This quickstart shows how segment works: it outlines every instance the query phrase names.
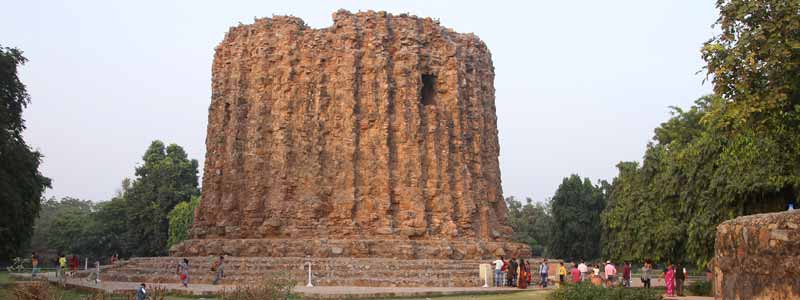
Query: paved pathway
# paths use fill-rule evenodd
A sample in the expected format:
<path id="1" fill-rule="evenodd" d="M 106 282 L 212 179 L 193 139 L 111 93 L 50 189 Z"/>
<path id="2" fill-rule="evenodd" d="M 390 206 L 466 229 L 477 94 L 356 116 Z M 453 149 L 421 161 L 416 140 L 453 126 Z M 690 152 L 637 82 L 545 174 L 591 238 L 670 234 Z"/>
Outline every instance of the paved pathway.
<path id="1" fill-rule="evenodd" d="M 512 288 L 452 287 L 365 287 L 343 286 L 327 286 L 307 287 L 303 285 L 295 287 L 294 291 L 304 297 L 314 299 L 361 299 L 395 297 L 402 297 L 413 298 L 433 296 L 475 294 L 497 294 L 518 292 L 523 290 Z M 132 292 L 140 283 L 133 282 L 103 281 L 96 284 L 92 281 L 88 281 L 84 278 L 67 278 L 67 286 L 79 289 L 101 291 L 111 293 L 121 293 Z M 149 286 L 157 285 L 165 288 L 171 293 L 180 294 L 203 295 L 210 295 L 217 294 L 224 289 L 231 290 L 235 285 L 190 284 L 187 289 L 176 283 L 145 283 Z M 47 279 L 52 282 L 58 282 L 54 273 L 41 273 L 38 277 Z M 16 278 L 30 279 L 30 274 L 14 274 Z"/>
<path id="2" fill-rule="evenodd" d="M 443 287 L 365 287 L 343 286 L 329 286 L 307 287 L 302 285 L 296 287 L 293 291 L 307 298 L 316 299 L 361 299 L 395 297 L 415 298 L 433 296 L 476 294 L 491 294 L 510 293 L 522 291 L 514 288 L 502 288 L 462 287 L 455 288 Z M 124 293 L 134 291 L 139 284 L 134 282 L 104 281 L 97 284 L 84 278 L 68 278 L 67 285 L 74 288 L 112 293 Z M 224 289 L 231 290 L 235 285 L 190 284 L 187 289 L 176 283 L 147 283 L 148 286 L 157 285 L 166 288 L 171 294 L 210 295 L 217 294 Z M 670 300 L 713 300 L 713 297 L 666 297 Z M 52 282 L 58 282 L 53 272 L 39 274 L 38 278 L 45 278 Z M 13 276 L 30 280 L 30 274 L 13 274 Z M 659 285 L 663 286 L 663 280 L 653 280 L 653 286 Z M 543 290 L 539 288 L 531 288 L 527 290 Z M 637 286 L 636 280 L 633 286 Z M 549 289 L 555 288 L 552 285 Z"/>

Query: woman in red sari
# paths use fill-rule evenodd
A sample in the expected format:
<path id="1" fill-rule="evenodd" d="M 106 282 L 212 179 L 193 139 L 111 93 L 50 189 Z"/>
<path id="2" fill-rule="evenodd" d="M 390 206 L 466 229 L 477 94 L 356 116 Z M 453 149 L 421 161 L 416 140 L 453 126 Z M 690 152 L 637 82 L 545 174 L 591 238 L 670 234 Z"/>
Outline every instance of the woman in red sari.
<path id="1" fill-rule="evenodd" d="M 668 264 L 667 269 L 664 275 L 664 277 L 666 288 L 667 296 L 671 296 L 669 297 L 675 296 L 675 270 L 672 264 Z"/>
<path id="2" fill-rule="evenodd" d="M 530 274 L 529 270 L 526 268 L 526 264 L 524 260 L 521 257 L 519 260 L 519 269 L 517 275 L 518 273 L 517 287 L 521 289 L 527 289 L 528 285 L 528 278 Z"/>

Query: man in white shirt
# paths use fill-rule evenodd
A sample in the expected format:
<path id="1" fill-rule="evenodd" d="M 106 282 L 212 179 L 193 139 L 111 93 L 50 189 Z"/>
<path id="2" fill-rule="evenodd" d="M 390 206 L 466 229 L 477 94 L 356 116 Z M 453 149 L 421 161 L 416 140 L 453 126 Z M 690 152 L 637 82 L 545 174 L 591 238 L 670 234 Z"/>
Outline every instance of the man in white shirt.
<path id="1" fill-rule="evenodd" d="M 588 267 L 582 259 L 581 262 L 578 266 L 578 270 L 580 271 L 581 275 L 581 281 L 586 281 L 586 279 L 588 276 Z"/>
<path id="2" fill-rule="evenodd" d="M 610 262 L 612 261 L 606 261 L 606 264 L 604 269 L 604 273 L 606 281 L 606 287 L 610 288 L 614 286 L 615 279 L 616 275 L 616 270 L 615 266 Z"/>
<path id="3" fill-rule="evenodd" d="M 540 277 L 541 277 L 540 283 L 542 288 L 546 288 L 547 287 L 549 270 L 547 259 L 544 259 L 539 268 Z"/>
<path id="4" fill-rule="evenodd" d="M 501 287 L 503 278 L 502 273 L 502 268 L 505 262 L 504 261 L 502 256 L 499 256 L 498 259 L 493 262 L 494 266 L 495 266 L 494 275 L 495 287 Z"/>

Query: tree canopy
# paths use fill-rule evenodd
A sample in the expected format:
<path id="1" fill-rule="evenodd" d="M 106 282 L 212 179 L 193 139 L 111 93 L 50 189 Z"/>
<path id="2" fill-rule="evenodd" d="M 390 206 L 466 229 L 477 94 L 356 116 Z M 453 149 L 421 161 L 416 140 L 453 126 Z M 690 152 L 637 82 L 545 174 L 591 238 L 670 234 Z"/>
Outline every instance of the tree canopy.
<path id="1" fill-rule="evenodd" d="M 42 156 L 38 151 L 34 151 L 27 145 L 22 136 L 25 126 L 25 122 L 21 114 L 31 100 L 25 86 L 18 77 L 18 67 L 24 64 L 27 60 L 18 49 L 4 47 L 0 46 L 0 242 L 0 259 L 4 259 L 17 254 L 28 246 L 33 230 L 34 221 L 40 209 L 40 203 L 44 190 L 50 186 L 50 180 L 40 173 L 39 166 Z"/>
<path id="2" fill-rule="evenodd" d="M 720 0 L 716 2 L 721 15 L 716 24 L 722 32 L 704 44 L 701 57 L 707 62 L 706 70 L 714 85 L 714 94 L 699 99 L 687 111 L 673 107 L 673 117 L 656 128 L 653 140 L 647 147 L 642 164 L 623 162 L 618 164 L 619 174 L 613 181 L 608 207 L 603 214 L 604 254 L 617 259 L 653 259 L 679 262 L 688 261 L 703 267 L 713 255 L 716 224 L 741 215 L 784 210 L 788 203 L 797 202 L 800 186 L 800 68 L 800 2 L 773 0 L 746 1 L 742 0 Z"/>
<path id="3" fill-rule="evenodd" d="M 550 242 L 550 229 L 552 226 L 552 217 L 550 214 L 548 202 L 542 203 L 536 202 L 535 204 L 531 198 L 526 198 L 526 202 L 524 205 L 512 196 L 505 199 L 508 209 L 508 223 L 514 229 L 513 239 L 518 242 L 524 243 L 530 246 L 534 256 L 547 256 L 547 247 Z"/>
<path id="4" fill-rule="evenodd" d="M 138 256 L 154 256 L 167 254 L 167 246 L 169 227 L 168 214 L 177 204 L 199 194 L 198 181 L 198 162 L 194 159 L 189 159 L 183 148 L 175 144 L 165 147 L 162 141 L 153 141 L 143 156 L 144 164 L 136 168 L 136 178 L 124 196 L 128 225 L 125 234 L 125 239 L 136 242 L 127 244 L 131 255 Z"/>
<path id="5" fill-rule="evenodd" d="M 168 240 L 170 228 L 168 214 L 176 207 L 182 207 L 175 217 L 189 223 L 182 225 L 184 231 L 191 222 L 191 212 L 188 204 L 178 205 L 192 199 L 195 206 L 199 200 L 197 160 L 189 159 L 181 147 L 174 144 L 165 147 L 162 141 L 153 141 L 143 157 L 143 164 L 135 169 L 137 177 L 133 180 L 124 179 L 120 189 L 112 200 L 98 203 L 66 197 L 58 201 L 51 199 L 44 203 L 44 208 L 36 223 L 36 229 L 33 241 L 34 250 L 53 250 L 64 253 L 98 258 L 107 257 L 116 253 L 123 257 L 134 256 L 154 256 L 167 254 L 168 248 Z M 172 235 L 180 235 L 179 228 L 174 227 Z"/>
<path id="6" fill-rule="evenodd" d="M 587 178 L 582 178 L 578 175 L 572 175 L 564 179 L 553 196 L 550 204 L 552 213 L 553 223 L 550 240 L 549 254 L 559 258 L 572 259 L 593 259 L 599 257 L 600 241 L 601 236 L 600 215 L 605 206 L 608 187 L 608 183 L 602 180 L 596 186 Z"/>

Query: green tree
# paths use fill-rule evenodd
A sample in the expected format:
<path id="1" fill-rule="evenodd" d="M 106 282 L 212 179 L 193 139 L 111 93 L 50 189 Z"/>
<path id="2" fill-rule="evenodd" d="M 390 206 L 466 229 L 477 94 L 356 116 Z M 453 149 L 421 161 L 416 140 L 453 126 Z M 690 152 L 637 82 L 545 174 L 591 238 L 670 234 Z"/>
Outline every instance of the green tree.
<path id="1" fill-rule="evenodd" d="M 549 254 L 558 257 L 569 259 L 589 259 L 598 258 L 600 253 L 600 239 L 601 235 L 600 220 L 600 214 L 605 206 L 607 191 L 610 185 L 604 181 L 600 181 L 598 185 L 593 185 L 588 178 L 581 179 L 577 174 L 563 179 L 552 199 L 550 205 L 552 213 L 553 223 Z"/>
<path id="2" fill-rule="evenodd" d="M 0 242 L 0 259 L 21 254 L 20 251 L 27 247 L 33 232 L 34 221 L 40 208 L 40 204 L 44 190 L 50 186 L 50 180 L 42 175 L 39 170 L 42 155 L 37 151 L 33 151 L 25 142 L 22 136 L 25 126 L 22 111 L 31 102 L 25 86 L 18 78 L 18 67 L 24 64 L 27 60 L 18 49 L 4 47 L 0 46 Z"/>
<path id="3" fill-rule="evenodd" d="M 796 115 L 800 109 L 800 1 L 770 0 L 716 0 L 720 16 L 716 23 L 721 29 L 721 33 L 705 43 L 702 49 L 702 57 L 707 63 L 706 69 L 713 82 L 715 93 L 728 101 L 726 105 L 717 107 L 709 113 L 711 118 L 721 118 L 719 125 L 735 129 L 754 128 L 765 133 L 780 134 L 797 126 Z"/>
<path id="4" fill-rule="evenodd" d="M 195 210 L 199 204 L 200 195 L 192 197 L 189 201 L 182 202 L 175 206 L 168 215 L 169 223 L 169 231 L 168 248 L 183 241 L 188 238 L 188 231 L 193 222 Z"/>
<path id="5" fill-rule="evenodd" d="M 547 246 L 550 241 L 550 229 L 553 223 L 547 204 L 537 203 L 533 203 L 532 198 L 526 198 L 526 204 L 524 205 L 512 196 L 505 199 L 508 209 L 508 219 L 509 225 L 514 229 L 513 239 L 518 242 L 524 243 L 530 246 L 534 255 L 541 256 L 547 256 Z"/>
<path id="6" fill-rule="evenodd" d="M 56 241 L 52 241 L 61 237 L 56 234 L 57 229 L 55 227 L 57 223 L 63 225 L 69 221 L 65 220 L 74 215 L 90 215 L 94 209 L 95 205 L 91 201 L 68 197 L 65 197 L 59 200 L 51 198 L 43 202 L 38 217 L 36 218 L 35 225 L 31 242 L 31 248 L 35 251 L 40 252 L 44 252 L 48 250 L 67 250 L 64 248 L 60 248 L 71 244 L 67 239 Z M 76 224 L 83 226 L 83 221 Z"/>
<path id="7" fill-rule="evenodd" d="M 737 207 L 739 215 L 748 210 L 748 206 L 772 206 L 772 203 L 758 203 L 757 199 L 773 200 L 782 198 L 785 202 L 796 202 L 800 196 L 800 119 L 800 1 L 764 0 L 751 1 L 739 0 L 717 0 L 720 17 L 716 23 L 721 29 L 721 33 L 705 43 L 702 52 L 708 74 L 714 84 L 714 91 L 721 99 L 709 107 L 703 121 L 709 130 L 728 141 L 719 157 L 722 183 L 730 187 L 730 193 L 726 197 L 734 200 L 731 204 Z"/>
<path id="8" fill-rule="evenodd" d="M 716 224 L 740 215 L 785 210 L 787 203 L 798 201 L 800 187 L 800 62 L 800 2 L 776 0 L 718 0 L 720 34 L 705 43 L 701 51 L 708 73 L 714 85 L 715 95 L 700 98 L 689 110 L 673 109 L 673 116 L 655 130 L 655 136 L 648 146 L 641 166 L 634 163 L 619 163 L 619 174 L 613 183 L 608 207 L 603 214 L 604 253 L 610 257 L 680 261 L 687 260 L 703 267 L 713 254 Z"/>
<path id="9" fill-rule="evenodd" d="M 125 198 L 129 225 L 125 235 L 126 240 L 135 242 L 127 244 L 131 255 L 140 256 L 150 256 L 163 255 L 167 253 L 167 248 L 169 224 L 167 217 L 168 213 L 180 202 L 193 196 L 199 195 L 198 180 L 198 162 L 193 159 L 189 159 L 183 148 L 175 144 L 165 147 L 162 141 L 153 141 L 143 157 L 144 164 L 136 169 L 136 178 L 126 193 Z"/>
<path id="10" fill-rule="evenodd" d="M 625 162 L 618 165 L 619 175 L 614 179 L 607 207 L 603 213 L 604 255 L 617 259 L 653 259 L 662 261 L 689 262 L 704 266 L 713 254 L 715 227 L 723 221 L 740 215 L 783 210 L 787 199 L 792 199 L 791 186 L 773 178 L 780 178 L 780 173 L 789 174 L 792 164 L 769 134 L 756 139 L 752 130 L 744 130 L 735 134 L 720 129 L 707 115 L 719 106 L 727 105 L 726 101 L 716 96 L 701 97 L 689 110 L 673 109 L 673 117 L 656 128 L 653 140 L 647 147 L 641 167 L 635 163 Z"/>

